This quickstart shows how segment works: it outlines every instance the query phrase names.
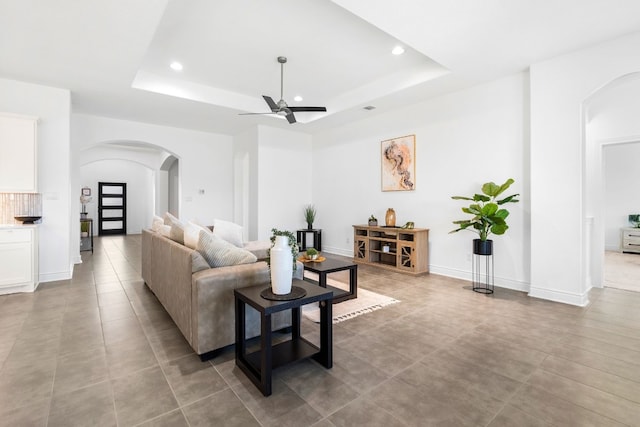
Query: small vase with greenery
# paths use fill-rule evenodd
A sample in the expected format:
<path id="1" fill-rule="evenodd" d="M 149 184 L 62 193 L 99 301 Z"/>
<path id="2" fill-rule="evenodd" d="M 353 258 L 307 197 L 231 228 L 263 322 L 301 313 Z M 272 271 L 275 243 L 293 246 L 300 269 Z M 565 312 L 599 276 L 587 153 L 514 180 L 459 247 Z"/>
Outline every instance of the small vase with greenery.
<path id="1" fill-rule="evenodd" d="M 289 246 L 291 250 L 293 268 L 294 272 L 297 268 L 297 264 L 296 261 L 298 256 L 299 250 L 297 243 L 297 239 L 292 232 L 285 230 L 279 230 L 273 227 L 272 231 L 272 235 L 270 239 L 272 245 L 274 244 L 277 236 L 286 236 L 288 239 Z M 267 251 L 267 264 L 271 265 L 270 264 L 270 247 Z"/>
<path id="2" fill-rule="evenodd" d="M 371 226 L 376 226 L 378 225 L 378 221 L 376 217 L 372 214 L 369 218 L 368 221 L 368 225 Z"/>
<path id="3" fill-rule="evenodd" d="M 510 178 L 504 184 L 500 185 L 490 182 L 483 184 L 481 190 L 483 194 L 476 194 L 472 197 L 462 196 L 451 196 L 455 200 L 465 200 L 473 202 L 467 207 L 463 207 L 462 211 L 472 216 L 472 218 L 452 222 L 459 227 L 449 232 L 454 233 L 463 230 L 469 230 L 478 234 L 481 242 L 486 242 L 490 234 L 501 235 L 505 233 L 509 227 L 505 221 L 509 214 L 509 210 L 500 207 L 507 203 L 514 203 L 518 202 L 517 198 L 520 194 L 514 194 L 498 200 L 497 198 L 515 182 Z"/>
<path id="4" fill-rule="evenodd" d="M 319 256 L 319 252 L 314 248 L 308 248 L 306 251 L 306 257 L 311 260 L 316 260 Z"/>
<path id="5" fill-rule="evenodd" d="M 307 224 L 307 228 L 310 230 L 313 229 L 313 224 L 315 220 L 316 214 L 316 210 L 314 206 L 315 205 L 310 204 L 304 207 L 304 217 Z"/>

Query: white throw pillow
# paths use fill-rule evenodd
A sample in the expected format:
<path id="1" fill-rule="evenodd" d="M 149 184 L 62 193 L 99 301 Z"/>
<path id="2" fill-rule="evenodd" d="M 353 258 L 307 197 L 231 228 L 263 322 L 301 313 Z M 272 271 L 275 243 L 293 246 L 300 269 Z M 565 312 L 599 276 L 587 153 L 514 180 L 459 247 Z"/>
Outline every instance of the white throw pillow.
<path id="1" fill-rule="evenodd" d="M 164 220 L 165 224 L 171 226 L 171 232 L 169 238 L 177 242 L 177 243 L 184 244 L 184 224 L 177 218 L 168 212 L 166 212 L 164 216 Z"/>
<path id="2" fill-rule="evenodd" d="M 164 225 L 164 224 L 160 226 L 159 231 L 159 232 L 161 235 L 170 239 L 171 237 L 171 226 L 169 225 Z"/>
<path id="3" fill-rule="evenodd" d="M 213 234 L 217 236 L 239 248 L 243 248 L 243 227 L 239 225 L 232 222 L 216 219 L 215 218 L 214 225 Z"/>
<path id="4" fill-rule="evenodd" d="M 237 247 L 215 235 L 204 231 L 200 231 L 197 247 L 197 251 L 201 253 L 210 266 L 215 268 L 220 267 L 234 265 L 253 263 L 257 261 L 257 257 L 250 252 Z"/>
<path id="5" fill-rule="evenodd" d="M 192 222 L 186 222 L 184 229 L 184 245 L 192 249 L 196 249 L 197 244 L 199 239 L 199 235 L 200 231 L 204 231 L 208 233 L 212 232 L 208 229 Z"/>
<path id="6" fill-rule="evenodd" d="M 153 215 L 151 224 L 151 228 L 153 231 L 160 232 L 160 227 L 165 224 L 164 223 L 164 219 L 162 217 L 155 215 Z"/>

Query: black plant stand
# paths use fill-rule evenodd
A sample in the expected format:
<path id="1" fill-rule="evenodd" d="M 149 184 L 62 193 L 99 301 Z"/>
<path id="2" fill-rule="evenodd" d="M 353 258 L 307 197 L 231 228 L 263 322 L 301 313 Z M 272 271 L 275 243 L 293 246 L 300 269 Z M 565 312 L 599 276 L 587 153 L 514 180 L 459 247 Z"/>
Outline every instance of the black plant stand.
<path id="1" fill-rule="evenodd" d="M 473 242 L 472 271 L 472 288 L 475 292 L 487 294 L 494 294 L 494 262 L 492 250 L 492 240 L 482 241 L 476 238 Z"/>

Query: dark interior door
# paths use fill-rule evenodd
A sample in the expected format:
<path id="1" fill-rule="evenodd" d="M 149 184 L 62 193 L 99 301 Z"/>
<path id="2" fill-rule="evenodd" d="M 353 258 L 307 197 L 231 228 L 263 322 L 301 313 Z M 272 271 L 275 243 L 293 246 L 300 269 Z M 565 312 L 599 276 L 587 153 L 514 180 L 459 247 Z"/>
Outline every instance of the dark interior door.
<path id="1" fill-rule="evenodd" d="M 98 182 L 98 235 L 111 235 L 126 234 L 126 207 L 127 203 L 126 194 L 126 183 Z"/>

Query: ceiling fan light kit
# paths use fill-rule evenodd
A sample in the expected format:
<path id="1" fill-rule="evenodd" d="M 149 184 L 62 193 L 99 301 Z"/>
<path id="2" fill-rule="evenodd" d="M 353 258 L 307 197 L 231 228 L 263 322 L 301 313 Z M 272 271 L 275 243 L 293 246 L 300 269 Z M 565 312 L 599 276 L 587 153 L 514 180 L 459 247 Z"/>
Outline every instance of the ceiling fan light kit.
<path id="1" fill-rule="evenodd" d="M 284 76 L 283 78 L 284 70 L 284 65 L 287 61 L 287 58 L 283 56 L 279 56 L 277 60 L 281 67 L 281 84 L 280 99 L 276 104 L 270 96 L 263 95 L 263 98 L 272 112 L 264 113 L 241 113 L 241 115 L 252 115 L 273 114 L 285 117 L 290 124 L 296 123 L 296 119 L 293 112 L 326 112 L 326 107 L 306 107 L 296 106 L 290 107 L 284 99 Z"/>

